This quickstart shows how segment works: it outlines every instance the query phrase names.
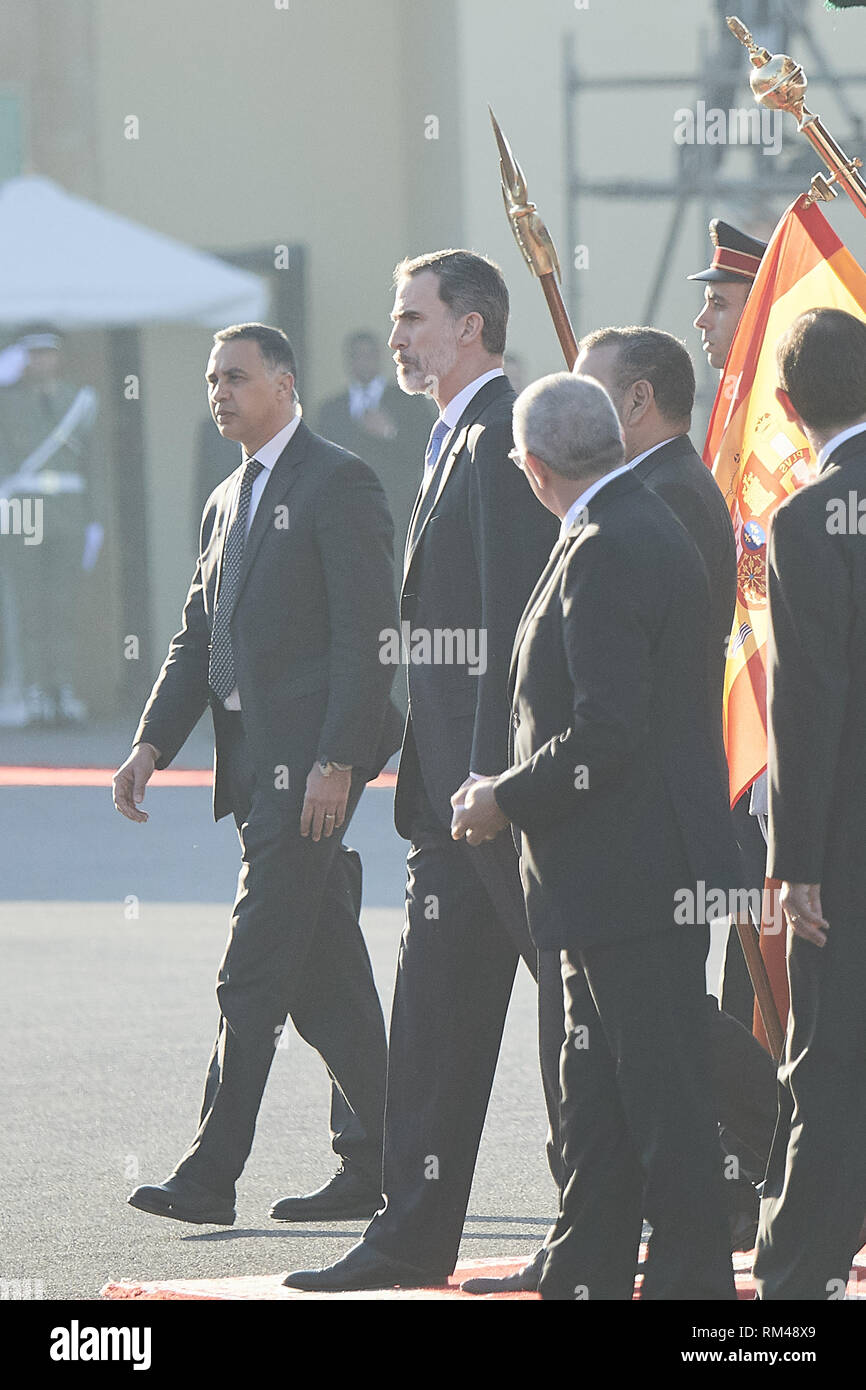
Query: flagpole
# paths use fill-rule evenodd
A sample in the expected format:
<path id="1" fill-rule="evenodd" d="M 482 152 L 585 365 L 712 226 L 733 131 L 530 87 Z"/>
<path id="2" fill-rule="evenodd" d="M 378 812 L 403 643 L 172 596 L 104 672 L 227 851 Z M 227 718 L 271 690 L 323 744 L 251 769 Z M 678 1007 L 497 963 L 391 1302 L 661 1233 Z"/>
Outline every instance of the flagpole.
<path id="1" fill-rule="evenodd" d="M 830 170 L 829 179 L 819 172 L 813 177 L 810 188 L 810 200 L 829 201 L 836 197 L 840 186 L 844 189 L 860 212 L 866 218 L 866 184 L 859 172 L 863 161 L 857 157 L 849 157 L 830 134 L 819 116 L 809 111 L 803 102 L 808 81 L 802 67 L 787 55 L 771 55 L 768 50 L 757 45 L 750 32 L 737 16 L 728 16 L 726 22 L 731 32 L 749 51 L 750 60 L 754 70 L 750 77 L 750 85 L 756 100 L 760 106 L 789 112 L 797 119 L 799 131 L 804 134 Z"/>
<path id="2" fill-rule="evenodd" d="M 781 1058 L 784 1046 L 785 1034 L 773 993 L 766 964 L 760 949 L 760 933 L 755 931 L 750 919 L 736 919 L 735 924 L 756 998 L 759 1013 L 771 1055 L 778 1062 Z"/>

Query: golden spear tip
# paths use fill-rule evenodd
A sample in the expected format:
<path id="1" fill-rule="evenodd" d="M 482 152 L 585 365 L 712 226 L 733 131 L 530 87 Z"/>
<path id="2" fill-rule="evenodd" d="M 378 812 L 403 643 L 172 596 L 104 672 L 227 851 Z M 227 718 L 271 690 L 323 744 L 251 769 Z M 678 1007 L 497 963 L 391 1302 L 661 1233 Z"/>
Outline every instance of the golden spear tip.
<path id="1" fill-rule="evenodd" d="M 500 168 L 503 190 L 514 204 L 525 205 L 527 198 L 527 189 L 524 175 L 498 122 L 490 106 L 488 105 L 491 120 L 500 156 Z"/>

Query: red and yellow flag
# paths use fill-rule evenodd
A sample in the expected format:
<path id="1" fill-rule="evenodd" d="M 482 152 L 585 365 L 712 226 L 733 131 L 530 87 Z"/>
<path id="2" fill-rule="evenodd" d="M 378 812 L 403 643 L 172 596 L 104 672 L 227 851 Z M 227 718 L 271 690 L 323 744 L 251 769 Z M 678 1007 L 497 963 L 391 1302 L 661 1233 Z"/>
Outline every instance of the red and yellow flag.
<path id="1" fill-rule="evenodd" d="M 728 652 L 724 698 L 724 723 L 732 806 L 767 766 L 766 647 L 768 630 L 766 556 L 769 521 L 778 503 L 811 478 L 815 466 L 807 440 L 784 415 L 775 395 L 778 384 L 775 354 L 778 339 L 801 313 L 817 307 L 838 307 L 866 320 L 866 276 L 816 206 L 801 196 L 786 210 L 767 247 L 735 334 L 710 420 L 704 456 L 728 502 L 737 541 L 738 571 L 737 603 Z"/>

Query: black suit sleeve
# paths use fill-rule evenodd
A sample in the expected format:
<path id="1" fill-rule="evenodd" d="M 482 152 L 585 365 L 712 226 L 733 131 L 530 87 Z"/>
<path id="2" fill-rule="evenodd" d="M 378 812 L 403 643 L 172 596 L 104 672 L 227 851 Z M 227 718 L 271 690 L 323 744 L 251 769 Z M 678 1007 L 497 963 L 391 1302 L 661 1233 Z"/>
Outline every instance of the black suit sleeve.
<path id="1" fill-rule="evenodd" d="M 821 883 L 833 790 L 840 755 L 848 688 L 847 646 L 851 604 L 850 581 L 840 542 L 826 533 L 826 514 L 815 509 L 806 490 L 774 515 L 769 545 L 768 564 L 770 623 L 768 658 L 770 835 L 768 872 L 774 878 L 803 883 Z"/>
<path id="2" fill-rule="evenodd" d="M 204 611 L 201 577 L 201 564 L 199 560 L 185 604 L 181 629 L 173 638 L 164 663 L 144 710 L 133 743 L 149 742 L 161 751 L 157 768 L 167 767 L 181 748 L 208 704 L 208 652 L 209 630 Z"/>
<path id="3" fill-rule="evenodd" d="M 172 639 L 167 656 L 143 712 L 133 743 L 148 742 L 160 750 L 161 756 L 156 766 L 161 769 L 170 765 L 209 703 L 208 669 L 209 659 L 210 624 L 205 613 L 201 558 L 215 522 L 216 506 L 213 499 L 209 499 L 202 520 L 199 557 L 184 607 L 181 629 Z"/>
<path id="4" fill-rule="evenodd" d="M 486 668 L 480 676 L 469 770 L 481 776 L 495 775 L 508 765 L 509 704 L 507 694 L 509 667 L 515 632 L 526 601 L 535 584 L 555 539 L 555 527 L 550 517 L 531 492 L 523 476 L 507 456 L 513 445 L 510 410 L 483 428 L 474 440 L 470 431 L 469 448 L 474 450 L 470 490 L 470 523 L 481 594 L 481 626 L 486 635 Z"/>
<path id="5" fill-rule="evenodd" d="M 504 773 L 496 782 L 495 799 L 511 821 L 530 834 L 572 812 L 581 801 L 618 777 L 634 751 L 647 737 L 652 686 L 650 633 L 635 599 L 635 582 L 627 579 L 630 557 L 588 535 L 569 555 L 561 582 L 563 648 L 573 692 L 572 722 L 524 762 Z M 543 682 L 545 673 L 534 672 L 531 678 Z M 557 621 L 554 613 L 540 621 Z"/>
<path id="6" fill-rule="evenodd" d="M 380 659 L 383 629 L 398 629 L 393 570 L 393 524 L 383 489 L 370 468 L 359 460 L 350 457 L 317 497 L 316 530 L 326 584 L 331 643 L 328 705 L 320 738 L 319 758 L 368 768 L 373 763 L 395 669 Z"/>

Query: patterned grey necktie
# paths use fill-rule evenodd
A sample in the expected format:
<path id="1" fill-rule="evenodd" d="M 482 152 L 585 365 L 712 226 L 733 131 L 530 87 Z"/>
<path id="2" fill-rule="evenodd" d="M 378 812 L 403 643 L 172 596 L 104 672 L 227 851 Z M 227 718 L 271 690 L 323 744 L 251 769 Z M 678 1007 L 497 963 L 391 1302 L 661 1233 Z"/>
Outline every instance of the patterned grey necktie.
<path id="1" fill-rule="evenodd" d="M 253 484 L 264 466 L 255 458 L 248 460 L 242 477 L 236 513 L 224 542 L 219 590 L 213 620 L 208 676 L 210 686 L 221 700 L 225 700 L 236 687 L 236 681 L 230 631 L 230 623 L 236 599 L 246 536 L 246 530 Z"/>

